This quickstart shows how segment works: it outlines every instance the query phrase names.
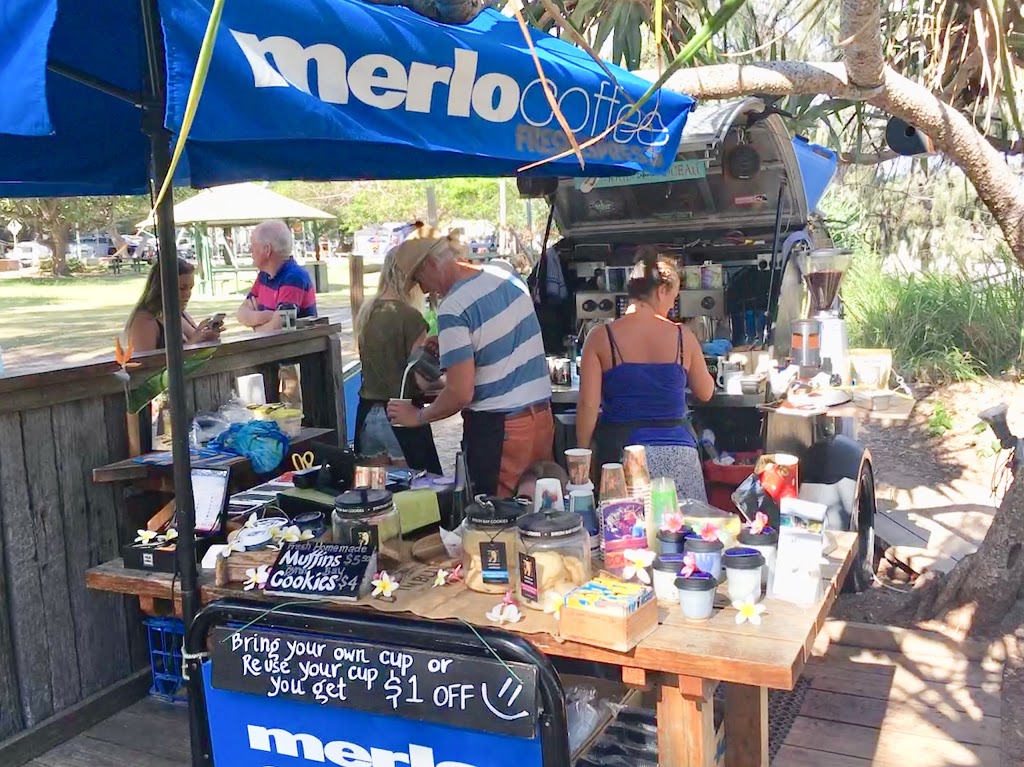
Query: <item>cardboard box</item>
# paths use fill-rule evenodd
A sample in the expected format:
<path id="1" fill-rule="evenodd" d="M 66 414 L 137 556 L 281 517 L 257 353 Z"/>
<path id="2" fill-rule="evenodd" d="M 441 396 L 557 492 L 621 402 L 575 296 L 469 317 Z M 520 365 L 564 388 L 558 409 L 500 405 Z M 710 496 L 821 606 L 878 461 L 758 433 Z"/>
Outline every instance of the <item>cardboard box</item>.
<path id="1" fill-rule="evenodd" d="M 657 601 L 653 598 L 631 614 L 618 617 L 612 616 L 607 613 L 563 605 L 560 611 L 560 638 L 621 652 L 629 651 L 658 628 L 658 612 Z"/>

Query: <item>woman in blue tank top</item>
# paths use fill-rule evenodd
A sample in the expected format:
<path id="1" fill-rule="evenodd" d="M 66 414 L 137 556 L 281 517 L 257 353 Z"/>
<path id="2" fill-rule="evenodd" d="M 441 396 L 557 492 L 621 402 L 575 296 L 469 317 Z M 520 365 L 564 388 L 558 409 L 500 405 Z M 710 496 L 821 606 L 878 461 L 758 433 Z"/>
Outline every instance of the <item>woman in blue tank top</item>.
<path id="1" fill-rule="evenodd" d="M 670 477 L 675 480 L 679 497 L 706 500 L 701 464 L 695 439 L 687 418 L 686 390 L 704 402 L 713 395 L 715 383 L 707 368 L 699 342 L 691 330 L 666 318 L 678 295 L 681 283 L 675 258 L 651 252 L 639 257 L 626 287 L 631 304 L 624 316 L 587 336 L 582 356 L 580 393 L 577 410 L 577 445 L 593 445 L 597 469 L 603 463 L 620 461 L 623 447 L 632 444 L 645 445 L 651 477 Z"/>

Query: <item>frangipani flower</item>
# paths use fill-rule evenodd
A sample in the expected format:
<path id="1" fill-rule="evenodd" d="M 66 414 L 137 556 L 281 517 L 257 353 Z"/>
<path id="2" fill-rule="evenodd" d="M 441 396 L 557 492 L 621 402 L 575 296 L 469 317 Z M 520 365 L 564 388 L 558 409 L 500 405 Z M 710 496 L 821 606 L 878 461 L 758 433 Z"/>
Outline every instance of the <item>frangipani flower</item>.
<path id="1" fill-rule="evenodd" d="M 754 521 L 750 523 L 749 532 L 756 535 L 772 531 L 768 524 L 769 518 L 764 512 L 758 511 L 755 516 Z"/>
<path id="2" fill-rule="evenodd" d="M 246 577 L 243 587 L 246 591 L 257 589 L 264 589 L 270 573 L 270 567 L 266 565 L 262 565 L 257 568 L 250 568 L 245 571 Z"/>
<path id="3" fill-rule="evenodd" d="M 564 596 L 556 591 L 551 591 L 544 592 L 544 598 L 542 602 L 542 608 L 545 613 L 550 614 L 557 620 L 560 618 L 560 609 L 564 602 Z"/>
<path id="4" fill-rule="evenodd" d="M 647 570 L 653 563 L 655 556 L 655 552 L 647 549 L 627 549 L 624 553 L 626 564 L 623 570 L 622 578 L 627 581 L 631 580 L 635 577 L 643 583 L 649 585 L 651 584 L 651 580 L 650 575 Z"/>
<path id="5" fill-rule="evenodd" d="M 158 532 L 145 529 L 138 529 L 135 543 L 147 544 L 156 542 L 158 536 Z"/>
<path id="6" fill-rule="evenodd" d="M 233 541 L 229 541 L 224 547 L 221 552 L 221 556 L 225 558 L 229 557 L 232 552 L 246 552 L 246 547 L 237 538 Z"/>
<path id="7" fill-rule="evenodd" d="M 274 540 L 279 543 L 294 543 L 312 539 L 315 537 L 311 530 L 300 530 L 297 526 L 293 525 L 282 528 L 271 528 L 271 534 Z"/>
<path id="8" fill-rule="evenodd" d="M 257 512 L 253 512 L 247 519 L 243 527 L 250 528 L 254 527 L 258 519 Z"/>
<path id="9" fill-rule="evenodd" d="M 661 530 L 667 532 L 674 533 L 678 533 L 682 531 L 685 525 L 683 514 L 676 512 L 671 512 L 664 515 L 661 522 Z"/>
<path id="10" fill-rule="evenodd" d="M 163 537 L 166 542 L 170 542 L 176 540 L 178 537 L 178 533 L 176 529 L 170 528 L 164 533 Z"/>
<path id="11" fill-rule="evenodd" d="M 719 540 L 718 528 L 712 524 L 708 523 L 701 529 L 700 535 L 703 540 L 710 542 Z"/>
<path id="12" fill-rule="evenodd" d="M 393 599 L 394 592 L 399 588 L 400 584 L 397 580 L 392 579 L 390 575 L 385 571 L 380 571 L 377 575 L 371 582 L 374 587 L 372 594 L 373 597 L 382 597 L 386 599 Z"/>
<path id="13" fill-rule="evenodd" d="M 448 581 L 449 571 L 442 568 L 439 568 L 435 577 L 432 587 L 442 586 L 446 585 Z"/>
<path id="14" fill-rule="evenodd" d="M 492 622 L 501 625 L 508 623 L 517 623 L 524 617 L 516 604 L 505 604 L 503 601 L 486 613 L 486 617 Z"/>
<path id="15" fill-rule="evenodd" d="M 455 566 L 448 576 L 448 583 L 452 583 L 459 582 L 463 580 L 463 565 L 461 562 Z"/>
<path id="16" fill-rule="evenodd" d="M 751 601 L 738 602 L 733 602 L 732 606 L 738 611 L 735 620 L 737 626 L 748 621 L 751 625 L 758 626 L 761 624 L 761 615 L 767 611 L 765 605 Z"/>
<path id="17" fill-rule="evenodd" d="M 700 572 L 693 554 L 691 553 L 686 553 L 683 559 L 683 565 L 679 573 L 682 578 L 689 578 L 696 572 Z"/>

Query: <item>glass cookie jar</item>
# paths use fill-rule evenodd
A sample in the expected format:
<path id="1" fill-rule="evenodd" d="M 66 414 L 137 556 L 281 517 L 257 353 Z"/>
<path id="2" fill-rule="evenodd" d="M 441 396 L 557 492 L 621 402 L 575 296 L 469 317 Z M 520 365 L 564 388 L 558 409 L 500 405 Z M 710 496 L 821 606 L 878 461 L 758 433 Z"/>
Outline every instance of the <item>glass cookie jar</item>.
<path id="1" fill-rule="evenodd" d="M 518 580 L 517 591 L 520 601 L 528 608 L 552 611 L 568 592 L 590 580 L 592 574 L 589 536 L 583 526 L 582 518 L 573 512 L 548 510 L 524 515 L 518 519 Z"/>
<path id="2" fill-rule="evenodd" d="M 482 593 L 503 594 L 516 584 L 518 542 L 516 522 L 533 507 L 529 500 L 495 498 L 481 495 L 467 508 L 463 539 L 465 581 L 467 588 Z"/>
<path id="3" fill-rule="evenodd" d="M 345 492 L 335 498 L 335 508 L 332 515 L 332 530 L 335 543 L 351 545 L 368 545 L 378 548 L 378 560 L 389 560 L 394 563 L 402 562 L 400 549 L 401 533 L 400 518 L 390 491 L 371 489 L 358 489 Z"/>

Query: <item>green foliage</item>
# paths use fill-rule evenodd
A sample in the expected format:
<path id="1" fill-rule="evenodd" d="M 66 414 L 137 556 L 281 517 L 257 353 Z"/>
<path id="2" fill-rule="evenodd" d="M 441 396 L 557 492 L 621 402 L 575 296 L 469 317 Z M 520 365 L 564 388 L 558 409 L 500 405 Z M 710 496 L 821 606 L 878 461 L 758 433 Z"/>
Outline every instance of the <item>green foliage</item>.
<path id="1" fill-rule="evenodd" d="M 904 275 L 885 272 L 880 259 L 862 251 L 857 255 L 843 288 L 851 345 L 870 348 L 892 348 L 895 368 L 914 380 L 936 383 L 969 380 L 981 375 L 998 375 L 1007 370 L 1019 368 L 1024 352 L 1024 275 L 1015 270 L 1001 276 L 972 279 L 957 272 Z"/>
<path id="2" fill-rule="evenodd" d="M 927 428 L 928 432 L 931 436 L 940 436 L 953 429 L 954 425 L 950 414 L 944 404 L 939 401 L 935 406 L 928 420 Z"/>
<path id="3" fill-rule="evenodd" d="M 128 411 L 137 414 L 151 402 L 169 388 L 169 380 L 168 371 L 164 369 L 148 378 L 140 385 L 129 390 L 127 404 Z M 203 349 L 189 356 L 184 362 L 184 375 L 188 376 L 193 374 L 205 365 L 208 360 L 215 354 L 218 348 L 214 346 Z"/>

